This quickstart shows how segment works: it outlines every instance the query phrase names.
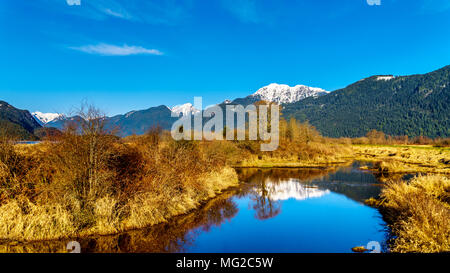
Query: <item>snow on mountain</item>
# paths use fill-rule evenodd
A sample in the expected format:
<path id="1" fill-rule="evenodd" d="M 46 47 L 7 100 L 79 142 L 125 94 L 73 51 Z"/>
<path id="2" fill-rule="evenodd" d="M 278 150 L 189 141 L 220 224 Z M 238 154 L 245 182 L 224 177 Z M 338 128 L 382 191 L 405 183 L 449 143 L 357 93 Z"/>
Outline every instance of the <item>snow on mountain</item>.
<path id="1" fill-rule="evenodd" d="M 377 77 L 377 81 L 381 81 L 382 80 L 387 81 L 391 80 L 395 78 L 395 77 L 390 75 L 388 76 L 379 76 Z"/>
<path id="2" fill-rule="evenodd" d="M 201 111 L 193 107 L 194 106 L 190 103 L 185 103 L 187 104 L 179 105 L 175 106 L 170 109 L 173 113 L 179 114 L 183 114 L 183 116 L 186 116 L 199 113 Z"/>
<path id="3" fill-rule="evenodd" d="M 298 85 L 293 87 L 283 84 L 279 84 L 273 83 L 269 85 L 261 88 L 257 92 L 250 96 L 262 100 L 279 103 L 280 104 L 297 102 L 308 97 L 316 97 L 327 94 L 328 92 L 320 88 L 309 87 L 302 85 Z"/>
<path id="4" fill-rule="evenodd" d="M 131 111 L 127 113 L 126 112 L 125 117 L 128 118 L 133 115 L 133 114 L 137 112 L 138 111 Z"/>
<path id="5" fill-rule="evenodd" d="M 36 121 L 42 125 L 44 125 L 55 120 L 59 119 L 64 117 L 64 115 L 55 113 L 44 113 L 37 111 L 35 112 L 33 112 L 32 115 L 36 120 Z"/>

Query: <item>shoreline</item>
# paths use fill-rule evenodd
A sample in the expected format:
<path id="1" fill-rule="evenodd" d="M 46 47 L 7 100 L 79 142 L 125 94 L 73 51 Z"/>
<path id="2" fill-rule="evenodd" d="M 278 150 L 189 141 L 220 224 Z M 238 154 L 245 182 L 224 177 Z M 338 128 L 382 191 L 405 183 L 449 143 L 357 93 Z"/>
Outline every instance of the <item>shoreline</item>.
<path id="1" fill-rule="evenodd" d="M 216 173 L 210 173 L 209 176 L 211 181 L 216 182 L 207 194 L 208 194 L 207 198 L 196 200 L 191 200 L 186 196 L 180 196 L 177 198 L 186 199 L 184 204 L 177 203 L 177 200 L 171 202 L 170 207 L 166 210 L 167 215 L 160 217 L 155 221 L 155 216 L 142 220 L 143 224 L 130 224 L 129 218 L 125 219 L 121 222 L 119 227 L 110 232 L 106 231 L 98 231 L 96 225 L 86 230 L 75 231 L 72 233 L 57 236 L 41 238 L 29 237 L 29 239 L 11 236 L 11 238 L 4 237 L 0 237 L 0 244 L 17 243 L 26 243 L 47 242 L 73 238 L 87 238 L 93 236 L 109 236 L 118 234 L 129 231 L 136 230 L 164 223 L 181 216 L 189 214 L 205 205 L 210 201 L 226 192 L 236 188 L 240 183 L 238 179 L 237 174 L 233 168 L 229 167 L 225 167 L 220 171 Z M 217 180 L 218 175 L 222 175 L 223 179 Z M 158 210 L 157 214 L 162 214 Z M 176 212 L 175 209 L 179 209 Z"/>
<path id="2" fill-rule="evenodd" d="M 150 224 L 146 226 L 140 227 L 129 228 L 112 233 L 90 233 L 73 235 L 69 236 L 65 236 L 57 238 L 40 240 L 18 240 L 0 239 L 0 246 L 16 246 L 20 244 L 24 244 L 43 243 L 47 242 L 50 243 L 59 241 L 67 239 L 68 240 L 80 240 L 87 239 L 95 237 L 104 237 L 117 236 L 128 232 L 132 232 L 154 227 L 160 225 L 167 223 L 170 221 L 176 221 L 183 218 L 188 216 L 194 213 L 198 210 L 204 209 L 208 204 L 216 199 L 226 195 L 237 189 L 240 183 L 240 182 L 236 185 L 232 185 L 226 188 L 219 192 L 214 196 L 200 202 L 199 203 L 198 207 L 193 208 L 186 212 L 174 215 L 164 221 L 158 223 Z"/>
<path id="3" fill-rule="evenodd" d="M 0 239 L 0 244 L 10 245 L 44 242 L 49 242 L 73 238 L 81 239 L 96 236 L 112 236 L 127 232 L 159 225 L 190 214 L 203 207 L 209 202 L 225 193 L 237 188 L 240 184 L 236 171 L 238 169 L 249 169 L 253 168 L 266 169 L 315 169 L 324 170 L 347 166 L 356 162 L 378 163 L 383 164 L 387 152 L 393 153 L 387 146 L 364 146 L 366 154 L 356 154 L 352 157 L 346 156 L 341 156 L 342 161 L 337 160 L 332 162 L 304 162 L 306 161 L 288 162 L 285 160 L 270 159 L 254 160 L 241 164 L 228 166 L 217 172 L 208 180 L 209 186 L 206 198 L 200 199 L 189 199 L 185 196 L 177 196 L 168 203 L 171 203 L 166 212 L 160 212 L 155 206 L 152 213 L 164 216 L 144 218 L 137 224 L 124 220 L 111 230 L 107 228 L 100 232 L 101 227 L 94 226 L 87 229 L 52 237 L 50 236 L 44 239 L 37 238 L 23 239 L 11 237 L 11 238 L 4 237 Z M 370 166 L 361 166 L 361 170 L 368 171 L 375 175 L 380 174 L 393 175 L 397 174 L 428 173 L 448 175 L 450 172 L 440 172 L 440 170 L 422 170 L 423 166 L 417 166 L 417 168 L 405 169 L 405 167 L 396 169 L 389 168 L 380 172 L 379 167 Z M 383 154 L 379 154 L 376 158 L 370 157 L 374 152 L 373 148 L 376 151 L 380 149 L 384 149 Z M 403 162 L 397 161 L 395 157 L 392 162 L 407 165 Z M 440 149 L 430 149 L 428 148 L 423 150 L 435 152 Z M 404 150 L 410 148 L 407 146 L 402 146 L 399 148 Z M 440 156 L 444 158 L 449 155 L 440 153 Z M 352 145 L 353 148 L 362 147 L 361 145 Z M 233 174 L 223 172 L 232 170 Z M 379 206 L 377 209 L 383 214 Z M 427 168 L 432 168 L 431 163 Z M 447 152 L 449 149 L 441 149 Z"/>

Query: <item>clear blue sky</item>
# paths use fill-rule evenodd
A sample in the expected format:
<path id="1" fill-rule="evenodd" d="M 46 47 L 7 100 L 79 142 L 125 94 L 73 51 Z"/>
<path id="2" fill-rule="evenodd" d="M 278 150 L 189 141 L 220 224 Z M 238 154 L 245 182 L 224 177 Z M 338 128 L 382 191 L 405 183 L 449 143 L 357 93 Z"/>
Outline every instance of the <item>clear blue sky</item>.
<path id="1" fill-rule="evenodd" d="M 450 64 L 450 0 L 381 0 L 381 6 L 369 6 L 366 0 L 310 0 L 288 1 L 242 0 L 176 1 L 122 0 L 1 0 L 0 8 L 0 98 L 22 109 L 46 112 L 66 112 L 86 99 L 112 115 L 163 104 L 171 106 L 193 101 L 193 96 L 202 96 L 206 105 L 247 95 L 272 82 L 292 85 L 303 84 L 326 89 L 332 91 L 374 74 L 389 74 L 402 75 L 428 72 Z"/>

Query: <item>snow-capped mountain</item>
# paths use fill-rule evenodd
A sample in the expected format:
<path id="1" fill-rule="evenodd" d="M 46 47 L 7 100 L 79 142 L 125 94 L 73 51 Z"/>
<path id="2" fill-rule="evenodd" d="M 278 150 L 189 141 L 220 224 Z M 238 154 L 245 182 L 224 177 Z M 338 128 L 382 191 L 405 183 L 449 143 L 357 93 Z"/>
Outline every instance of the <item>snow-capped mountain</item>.
<path id="1" fill-rule="evenodd" d="M 32 115 L 40 125 L 44 125 L 50 122 L 54 121 L 58 119 L 64 118 L 64 115 L 55 113 L 44 113 L 37 111 L 35 112 L 33 112 Z"/>
<path id="2" fill-rule="evenodd" d="M 326 95 L 328 92 L 320 88 L 309 87 L 302 85 L 297 85 L 293 87 L 283 84 L 279 84 L 273 83 L 269 85 L 261 88 L 257 92 L 249 96 L 261 100 L 279 103 L 280 104 L 297 102 L 308 97 L 317 97 L 322 95 Z"/>
<path id="3" fill-rule="evenodd" d="M 199 113 L 201 111 L 197 109 L 190 103 L 185 103 L 187 104 L 179 105 L 175 106 L 170 109 L 172 112 L 178 114 L 178 115 L 181 114 L 184 116 L 186 116 Z"/>

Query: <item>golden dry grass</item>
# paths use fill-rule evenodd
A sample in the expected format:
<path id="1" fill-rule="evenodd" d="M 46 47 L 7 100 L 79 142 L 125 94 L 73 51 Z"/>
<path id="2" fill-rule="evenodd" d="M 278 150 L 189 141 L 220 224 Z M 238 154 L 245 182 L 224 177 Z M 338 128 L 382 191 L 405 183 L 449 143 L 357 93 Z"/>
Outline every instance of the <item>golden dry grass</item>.
<path id="1" fill-rule="evenodd" d="M 184 214 L 200 206 L 205 201 L 216 196 L 226 189 L 232 187 L 237 186 L 239 182 L 235 171 L 228 167 L 226 167 L 220 171 L 214 171 L 201 178 L 201 183 L 205 184 L 205 190 L 200 192 L 191 190 L 181 195 L 164 195 L 148 192 L 135 196 L 128 205 L 130 213 L 128 218 L 124 220 L 122 229 L 139 228 L 164 222 L 175 216 Z"/>
<path id="2" fill-rule="evenodd" d="M 195 211 L 195 213 L 190 213 L 176 217 L 171 218 L 171 221 L 155 225 L 150 228 L 136 229 L 109 235 L 93 235 L 78 240 L 84 252 L 107 253 L 115 252 L 130 253 L 147 253 L 156 252 L 160 253 L 169 252 L 181 252 L 184 248 L 192 239 L 192 235 L 191 230 L 199 227 L 206 228 L 214 226 L 218 226 L 223 222 L 233 217 L 237 211 L 236 205 L 232 202 L 231 198 L 235 193 L 232 189 L 207 202 Z M 52 240 L 50 241 L 20 242 L 0 242 L 0 253 L 67 253 L 66 247 L 68 240 Z"/>
<path id="3" fill-rule="evenodd" d="M 256 168 L 323 168 L 335 165 L 341 165 L 348 164 L 352 162 L 352 160 L 339 159 L 335 160 L 331 159 L 317 160 L 299 160 L 295 158 L 288 159 L 284 158 L 264 157 L 260 159 L 255 156 L 245 160 L 235 167 Z"/>
<path id="4" fill-rule="evenodd" d="M 12 200 L 0 206 L 0 236 L 2 239 L 25 240 L 42 240 L 55 239 L 73 235 L 76 230 L 72 214 L 68 211 L 60 204 L 35 205 L 28 200 Z"/>
<path id="5" fill-rule="evenodd" d="M 392 252 L 450 252 L 450 180 L 446 177 L 437 175 L 415 177 L 409 184 L 403 181 L 388 182 L 382 193 L 382 200 L 380 203 L 382 210 L 391 226 L 393 232 L 396 236 L 391 248 Z"/>
<path id="6" fill-rule="evenodd" d="M 128 143 L 104 131 L 95 129 L 95 123 L 89 130 L 81 135 L 70 130 L 64 133 L 58 141 L 27 146 L 19 145 L 13 146 L 12 141 L 1 141 L 0 158 L 0 239 L 6 240 L 29 241 L 55 239 L 64 237 L 113 234 L 122 231 L 156 224 L 199 207 L 203 202 L 229 187 L 237 185 L 238 181 L 236 172 L 227 166 L 222 153 L 230 148 L 225 145 L 212 146 L 203 150 L 199 143 L 187 141 L 177 142 L 167 138 L 159 131 L 151 132 Z"/>
<path id="7" fill-rule="evenodd" d="M 192 190 L 180 195 L 165 196 L 150 192 L 142 193 L 130 199 L 121 209 L 118 205 L 118 199 L 108 196 L 96 200 L 94 204 L 94 222 L 91 227 L 79 230 L 77 226 L 75 212 L 82 213 L 79 209 L 69 209 L 58 202 L 36 205 L 26 199 L 20 200 L 11 200 L 0 206 L 0 239 L 23 241 L 34 241 L 93 235 L 93 234 L 104 235 L 112 234 L 131 229 L 140 228 L 165 222 L 172 217 L 186 213 L 197 208 L 205 201 L 216 196 L 226 189 L 238 185 L 237 174 L 232 168 L 226 167 L 221 170 L 212 172 L 201 178 L 206 188 L 200 192 Z M 121 216 L 123 210 L 128 210 L 128 214 L 123 220 Z"/>
<path id="8" fill-rule="evenodd" d="M 281 142 L 279 149 L 273 152 L 256 155 L 254 154 L 248 156 L 240 162 L 237 166 L 242 167 L 258 167 L 262 168 L 275 167 L 323 167 L 333 165 L 339 165 L 351 163 L 354 159 L 354 151 L 350 145 L 329 143 L 325 140 L 320 141 L 312 141 L 308 143 L 296 142 Z"/>
<path id="9" fill-rule="evenodd" d="M 380 172 L 395 173 L 411 173 L 415 172 L 430 173 L 435 173 L 450 174 L 450 148 L 440 148 L 424 145 L 404 145 L 400 146 L 380 145 L 353 145 L 352 147 L 355 152 L 355 160 L 375 162 L 375 170 Z"/>

